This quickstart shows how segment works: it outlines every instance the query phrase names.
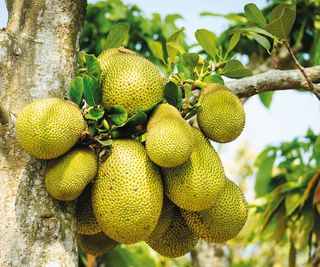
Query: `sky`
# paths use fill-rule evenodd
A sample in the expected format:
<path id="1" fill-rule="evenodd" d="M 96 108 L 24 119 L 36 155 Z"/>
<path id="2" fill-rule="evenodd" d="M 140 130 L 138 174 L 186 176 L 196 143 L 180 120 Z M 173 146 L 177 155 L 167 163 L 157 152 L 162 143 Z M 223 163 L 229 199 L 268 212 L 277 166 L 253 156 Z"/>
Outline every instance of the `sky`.
<path id="1" fill-rule="evenodd" d="M 291 141 L 294 137 L 304 135 L 308 128 L 312 128 L 316 133 L 320 133 L 320 105 L 318 100 L 310 93 L 299 93 L 292 90 L 288 91 L 279 91 L 275 93 L 273 101 L 269 110 L 263 107 L 257 96 L 251 97 L 244 105 L 246 113 L 246 125 L 244 130 L 238 139 L 231 143 L 224 145 L 222 159 L 225 163 L 227 175 L 228 173 L 228 162 L 232 162 L 232 158 L 235 152 L 241 145 L 245 144 L 255 153 L 259 153 L 266 145 L 270 144 L 275 145 L 283 141 Z M 243 6 L 249 2 L 255 3 L 258 7 L 262 7 L 266 5 L 266 1 L 262 0 L 253 1 L 243 0 L 232 1 L 210 0 L 187 1 L 185 0 L 124 0 L 125 3 L 136 4 L 143 10 L 146 16 L 151 16 L 152 13 L 157 12 L 164 16 L 167 14 L 179 13 L 185 18 L 178 21 L 178 26 L 184 26 L 186 29 L 186 33 L 190 42 L 196 41 L 193 34 L 197 28 L 206 28 L 213 31 L 218 34 L 228 27 L 228 21 L 223 18 L 215 17 L 200 17 L 198 14 L 205 11 L 224 14 L 232 12 L 242 12 Z M 4 0 L 0 0 L 0 28 L 5 27 L 7 16 L 5 9 Z M 96 1 L 89 0 L 91 3 Z"/>

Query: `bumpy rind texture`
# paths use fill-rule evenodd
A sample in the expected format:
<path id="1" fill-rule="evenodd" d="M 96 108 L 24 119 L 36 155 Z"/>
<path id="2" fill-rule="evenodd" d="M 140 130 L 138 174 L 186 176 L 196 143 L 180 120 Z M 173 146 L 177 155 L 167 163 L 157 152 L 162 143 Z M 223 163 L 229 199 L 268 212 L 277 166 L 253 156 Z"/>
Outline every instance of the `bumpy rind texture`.
<path id="1" fill-rule="evenodd" d="M 92 235 L 87 235 L 77 234 L 77 240 L 79 245 L 86 253 L 97 256 L 100 256 L 112 250 L 116 247 L 118 243 L 107 236 L 102 232 Z"/>
<path id="2" fill-rule="evenodd" d="M 35 101 L 25 106 L 18 116 L 16 126 L 17 139 L 21 147 L 33 156 L 39 159 L 53 159 L 65 153 L 73 147 L 79 138 L 86 125 L 79 107 L 68 101 L 56 98 L 48 98 Z"/>
<path id="3" fill-rule="evenodd" d="M 201 131 L 191 126 L 191 129 L 195 138 L 195 148 L 191 155 L 190 159 L 182 165 L 174 168 L 163 168 L 162 172 L 165 179 L 165 191 L 167 195 L 175 204 L 181 208 L 192 211 L 198 211 L 207 209 L 214 205 L 216 202 L 225 185 L 226 180 L 223 167 L 220 158 L 208 141 L 201 132 Z"/>
<path id="4" fill-rule="evenodd" d="M 95 179 L 92 194 L 92 203 L 95 216 L 102 230 L 109 236 L 120 243 L 130 244 L 144 240 L 153 232 L 161 213 L 163 198 L 163 186 L 159 170 L 151 161 L 147 156 L 145 149 L 140 142 L 133 140 L 115 140 L 112 145 L 112 152 L 110 157 L 104 162 L 100 164 L 97 179 Z"/>
<path id="5" fill-rule="evenodd" d="M 158 239 L 168 230 L 173 219 L 174 214 L 175 206 L 166 196 L 164 196 L 163 205 L 160 217 L 156 226 L 154 230 L 148 238 L 147 240 L 151 240 L 149 241 L 152 242 L 152 240 L 156 240 Z"/>
<path id="6" fill-rule="evenodd" d="M 91 235 L 96 234 L 101 231 L 101 230 L 97 222 L 93 212 L 91 198 L 92 187 L 92 183 L 89 183 L 88 185 L 81 194 L 77 201 L 76 206 L 76 217 L 77 233 L 87 235 Z"/>
<path id="7" fill-rule="evenodd" d="M 153 63 L 131 51 L 123 48 L 113 48 L 103 52 L 98 58 L 102 71 L 101 78 L 102 100 L 104 106 L 108 109 L 115 105 L 120 105 L 126 108 L 130 117 L 131 116 L 140 110 L 144 110 L 148 109 L 163 99 L 163 88 L 164 82 L 159 70 Z"/>
<path id="8" fill-rule="evenodd" d="M 244 109 L 241 102 L 238 97 L 228 90 L 217 90 L 204 96 L 201 106 L 198 111 L 197 116 L 198 125 L 208 138 L 212 140 L 220 143 L 224 143 L 232 141 L 238 137 L 241 133 L 244 127 L 245 123 L 245 114 Z"/>
<path id="9" fill-rule="evenodd" d="M 87 148 L 74 148 L 64 155 L 56 159 L 51 161 L 46 170 L 45 175 L 45 185 L 48 193 L 53 197 L 59 200 L 70 201 L 78 198 L 87 185 L 95 176 L 97 172 L 98 166 L 98 162 L 97 158 L 95 154 L 91 149 Z"/>
<path id="10" fill-rule="evenodd" d="M 178 118 L 172 117 L 167 116 L 160 121 L 152 127 L 148 129 L 146 139 L 146 148 L 148 155 L 153 162 L 162 167 L 175 167 L 181 165 L 189 159 L 194 148 L 194 138 L 193 133 L 190 126 L 182 117 Z"/>
<path id="11" fill-rule="evenodd" d="M 198 238 L 194 236 L 184 221 L 180 213 L 179 208 L 175 207 L 173 217 L 169 227 L 161 236 L 157 236 L 154 238 L 148 240 L 147 243 L 150 247 L 160 254 L 164 256 L 173 258 L 182 256 L 191 251 L 198 242 Z"/>
<path id="12" fill-rule="evenodd" d="M 166 117 L 173 118 L 173 117 L 176 118 L 181 119 L 181 115 L 179 111 L 173 106 L 167 103 L 163 103 L 163 104 L 158 105 L 153 112 L 152 115 L 149 120 L 147 126 L 147 131 L 157 124 L 160 121 L 164 118 Z"/>
<path id="13" fill-rule="evenodd" d="M 248 207 L 244 196 L 239 187 L 227 178 L 226 186 L 215 205 L 207 210 L 197 212 L 193 212 L 182 210 L 182 214 L 188 226 L 194 235 L 208 242 L 221 243 L 225 242 L 235 237 L 242 229 L 246 222 L 248 214 Z"/>

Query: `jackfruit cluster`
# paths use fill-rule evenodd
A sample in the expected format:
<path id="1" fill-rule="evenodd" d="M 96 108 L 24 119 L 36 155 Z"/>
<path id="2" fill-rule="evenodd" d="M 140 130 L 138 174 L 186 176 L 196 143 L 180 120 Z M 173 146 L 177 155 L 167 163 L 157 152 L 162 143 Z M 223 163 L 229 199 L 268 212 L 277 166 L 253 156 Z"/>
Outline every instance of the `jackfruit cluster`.
<path id="1" fill-rule="evenodd" d="M 239 99 L 224 86 L 212 85 L 205 87 L 201 93 L 203 99 L 197 114 L 199 129 L 192 126 L 182 117 L 178 109 L 163 100 L 163 79 L 157 67 L 147 60 L 126 49 L 108 49 L 98 57 L 102 70 L 101 79 L 102 103 L 106 112 L 115 104 L 126 108 L 130 116 L 141 110 L 150 110 L 155 106 L 146 125 L 146 138 L 144 143 L 131 138 L 113 140 L 107 159 L 99 160 L 94 150 L 79 139 L 87 126 L 81 109 L 70 102 L 56 98 L 52 98 L 35 101 L 24 108 L 17 119 L 17 138 L 22 148 L 35 157 L 41 159 L 50 159 L 45 172 L 45 186 L 50 196 L 61 201 L 76 201 L 77 240 L 81 248 L 87 253 L 98 256 L 110 251 L 119 244 L 131 244 L 144 241 L 159 254 L 168 257 L 180 257 L 191 251 L 200 238 L 209 242 L 224 242 L 233 238 L 239 233 L 246 221 L 248 212 L 245 198 L 239 187 L 225 176 L 224 169 L 218 154 L 211 145 L 209 139 L 222 143 L 231 141 L 238 137 L 244 126 L 245 118 L 243 108 Z"/>

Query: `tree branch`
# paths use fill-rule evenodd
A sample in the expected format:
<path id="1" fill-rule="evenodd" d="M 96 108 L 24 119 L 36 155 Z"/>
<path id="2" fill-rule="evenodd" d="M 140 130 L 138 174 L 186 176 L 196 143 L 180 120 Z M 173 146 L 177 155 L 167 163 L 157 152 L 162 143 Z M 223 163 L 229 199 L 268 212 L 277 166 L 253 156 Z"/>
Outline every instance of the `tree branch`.
<path id="1" fill-rule="evenodd" d="M 310 91 L 314 93 L 320 94 L 319 86 L 314 86 L 315 90 L 314 92 L 308 85 L 308 83 L 305 78 L 299 70 L 271 70 L 264 73 L 258 74 L 253 76 L 231 81 L 226 83 L 227 87 L 236 94 L 240 98 L 248 97 L 265 92 L 270 91 L 282 90 L 297 89 L 302 89 Z M 308 76 L 313 84 L 317 84 L 320 83 L 320 66 L 313 66 L 315 67 L 306 68 L 305 71 Z"/>

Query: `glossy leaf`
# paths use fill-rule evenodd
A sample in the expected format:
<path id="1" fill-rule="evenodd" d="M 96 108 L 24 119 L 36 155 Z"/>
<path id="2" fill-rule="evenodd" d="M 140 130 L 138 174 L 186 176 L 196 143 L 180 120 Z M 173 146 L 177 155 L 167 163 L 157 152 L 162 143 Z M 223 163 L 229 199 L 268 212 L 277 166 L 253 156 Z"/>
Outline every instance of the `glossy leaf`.
<path id="1" fill-rule="evenodd" d="M 249 69 L 243 66 L 241 62 L 237 60 L 233 59 L 233 60 L 228 61 L 222 69 L 221 73 L 220 74 L 230 78 L 241 78 L 245 77 L 250 76 L 252 75 L 252 71 Z"/>
<path id="2" fill-rule="evenodd" d="M 103 146 L 101 147 L 104 147 L 112 145 L 113 142 L 112 139 L 104 140 L 97 139 L 95 140 Z"/>
<path id="3" fill-rule="evenodd" d="M 116 48 L 120 47 L 125 43 L 123 42 L 127 39 L 129 31 L 130 28 L 128 24 L 124 23 L 119 23 L 115 25 L 114 25 L 110 31 L 107 37 L 105 45 L 105 49 Z"/>
<path id="4" fill-rule="evenodd" d="M 170 46 L 166 46 L 168 56 L 168 60 L 170 63 L 174 62 L 174 60 L 176 56 L 178 50 L 177 49 Z M 177 43 L 179 39 L 179 38 L 183 32 L 185 28 L 182 28 L 176 32 L 169 37 L 167 41 L 167 42 L 172 43 Z"/>
<path id="5" fill-rule="evenodd" d="M 78 105 L 80 105 L 82 101 L 83 91 L 84 91 L 83 82 L 83 78 L 79 76 L 76 76 L 71 82 L 68 94 L 68 98 L 72 101 Z"/>
<path id="6" fill-rule="evenodd" d="M 256 5 L 252 3 L 245 5 L 244 9 L 246 17 L 248 18 L 248 20 L 257 24 L 261 27 L 264 27 L 266 24 L 266 20 L 263 15 L 262 13 Z"/>
<path id="7" fill-rule="evenodd" d="M 267 31 L 263 29 L 256 27 L 245 27 L 247 28 L 242 28 L 231 30 L 229 32 L 230 34 L 241 33 L 256 33 L 258 34 L 267 36 L 273 39 L 274 39 L 274 35 Z"/>
<path id="8" fill-rule="evenodd" d="M 88 73 L 94 77 L 98 79 L 100 75 L 101 71 L 100 65 L 96 57 L 92 54 L 85 54 L 87 70 Z"/>
<path id="9" fill-rule="evenodd" d="M 98 80 L 92 76 L 87 74 L 85 74 L 83 78 L 84 94 L 84 98 L 88 105 L 91 106 L 99 105 L 101 102 L 101 94 L 98 82 Z"/>
<path id="10" fill-rule="evenodd" d="M 271 46 L 269 40 L 263 36 L 259 34 L 252 32 L 250 35 L 263 47 L 266 49 L 269 54 L 271 53 L 270 50 Z"/>
<path id="11" fill-rule="evenodd" d="M 123 107 L 119 105 L 115 105 L 111 107 L 111 108 L 108 112 L 108 116 L 116 126 L 120 126 L 124 124 L 127 120 L 128 116 L 127 110 Z"/>
<path id="12" fill-rule="evenodd" d="M 142 111 L 138 111 L 136 114 L 129 118 L 126 124 L 126 127 L 131 128 L 133 128 L 137 126 L 138 125 L 144 125 L 146 122 L 148 118 L 147 114 L 146 113 Z"/>
<path id="13" fill-rule="evenodd" d="M 273 97 L 274 92 L 272 91 L 268 92 L 266 92 L 259 94 L 259 97 L 261 101 L 266 108 L 270 108 L 270 107 Z"/>
<path id="14" fill-rule="evenodd" d="M 94 120 L 97 121 L 103 117 L 104 115 L 104 110 L 101 108 L 91 108 L 87 114 L 85 116 L 86 119 Z"/>
<path id="15" fill-rule="evenodd" d="M 181 90 L 176 84 L 172 82 L 168 82 L 165 86 L 164 91 L 164 97 L 168 102 L 170 104 L 178 108 L 179 110 L 182 106 L 182 94 Z"/>
<path id="16" fill-rule="evenodd" d="M 190 69 L 191 70 L 193 70 L 196 66 L 198 63 L 199 59 L 199 55 L 196 53 L 186 53 L 182 55 L 183 59 L 184 59 L 185 63 Z"/>
<path id="17" fill-rule="evenodd" d="M 185 51 L 182 46 L 181 47 L 178 43 L 172 42 L 167 42 L 166 44 L 167 50 L 170 48 L 174 49 L 180 53 L 183 54 L 185 53 Z"/>
<path id="18" fill-rule="evenodd" d="M 234 33 L 232 36 L 230 40 L 226 54 L 226 56 L 233 50 L 238 43 L 240 39 L 241 34 L 237 32 L 238 33 Z"/>
<path id="19" fill-rule="evenodd" d="M 161 61 L 165 63 L 163 51 L 162 44 L 160 42 L 151 40 L 151 41 L 148 42 L 148 45 L 150 49 L 154 56 L 155 56 L 161 60 Z"/>
<path id="20" fill-rule="evenodd" d="M 221 76 L 217 74 L 213 74 L 213 75 L 208 76 L 203 80 L 207 83 L 215 83 L 224 85 L 224 81 L 222 77 Z"/>
<path id="21" fill-rule="evenodd" d="M 288 38 L 294 23 L 296 16 L 296 10 L 291 8 L 285 7 L 284 7 L 281 12 L 276 14 L 278 17 L 266 25 L 265 28 L 267 31 L 280 38 L 288 39 L 286 38 Z M 278 15 L 281 14 L 280 16 Z"/>
<path id="22" fill-rule="evenodd" d="M 208 30 L 204 29 L 199 29 L 195 32 L 195 36 L 199 44 L 208 55 L 213 58 L 215 57 L 217 52 L 216 43 L 216 35 L 212 32 Z"/>

